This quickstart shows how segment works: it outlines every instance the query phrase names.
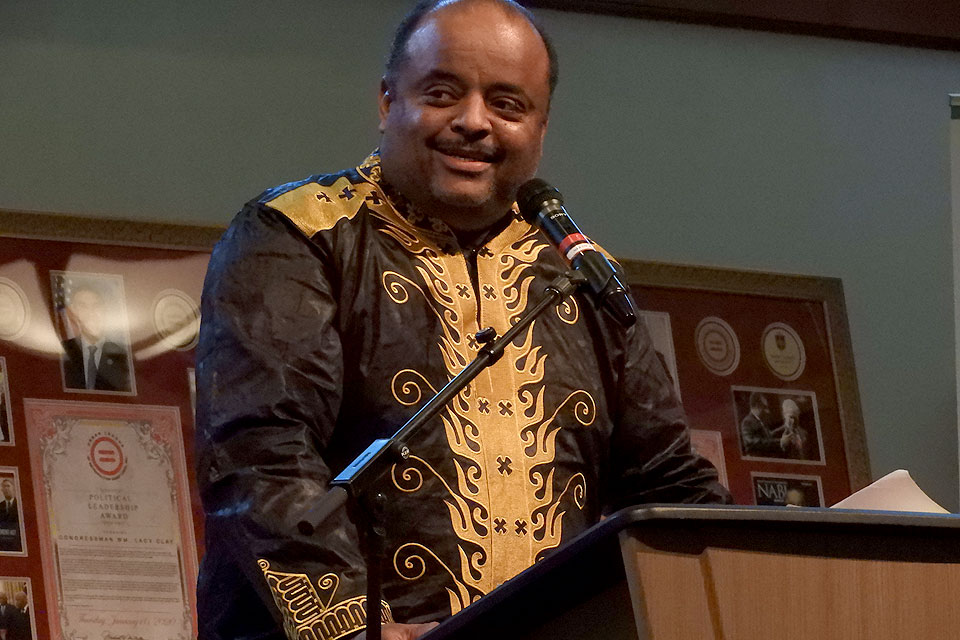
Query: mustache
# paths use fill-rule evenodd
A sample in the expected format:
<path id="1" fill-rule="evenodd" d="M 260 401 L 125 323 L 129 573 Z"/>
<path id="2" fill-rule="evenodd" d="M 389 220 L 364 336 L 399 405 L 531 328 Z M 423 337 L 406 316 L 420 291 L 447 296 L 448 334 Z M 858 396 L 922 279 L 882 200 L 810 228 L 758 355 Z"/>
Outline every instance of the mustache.
<path id="1" fill-rule="evenodd" d="M 445 141 L 439 140 L 432 143 L 431 147 L 435 150 L 447 155 L 457 156 L 486 162 L 496 162 L 503 159 L 503 151 L 495 145 L 489 144 L 474 144 L 457 141 Z"/>

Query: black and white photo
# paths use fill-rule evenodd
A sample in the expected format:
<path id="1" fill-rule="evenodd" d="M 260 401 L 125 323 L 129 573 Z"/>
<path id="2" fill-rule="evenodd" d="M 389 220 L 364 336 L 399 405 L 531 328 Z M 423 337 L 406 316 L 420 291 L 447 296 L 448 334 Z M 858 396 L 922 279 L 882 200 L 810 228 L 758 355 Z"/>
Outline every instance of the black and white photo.
<path id="1" fill-rule="evenodd" d="M 824 464 L 823 444 L 815 394 L 809 391 L 739 387 L 732 387 L 738 438 L 742 457 L 748 459 L 767 459 L 814 464 Z"/>

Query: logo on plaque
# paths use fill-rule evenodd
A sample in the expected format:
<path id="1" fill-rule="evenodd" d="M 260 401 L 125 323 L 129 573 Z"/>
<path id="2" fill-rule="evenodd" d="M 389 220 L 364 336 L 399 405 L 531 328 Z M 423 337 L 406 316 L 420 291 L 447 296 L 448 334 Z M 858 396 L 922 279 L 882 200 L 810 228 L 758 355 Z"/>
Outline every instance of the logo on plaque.
<path id="1" fill-rule="evenodd" d="M 160 292 L 154 301 L 153 310 L 154 327 L 161 339 L 169 348 L 179 351 L 189 350 L 196 346 L 198 340 L 200 321 L 200 312 L 197 305 L 189 295 L 176 289 L 169 289 Z"/>
<path id="2" fill-rule="evenodd" d="M 9 279 L 0 277 L 0 339 L 9 340 L 17 339 L 25 332 L 29 318 L 29 314 L 26 297 L 23 291 L 16 283 Z"/>
<path id="3" fill-rule="evenodd" d="M 88 460 L 92 469 L 102 478 L 112 480 L 121 476 L 126 467 L 126 461 L 122 447 L 118 441 L 111 435 L 101 433 L 94 436 L 91 441 Z"/>
<path id="4" fill-rule="evenodd" d="M 720 376 L 727 376 L 737 368 L 740 358 L 740 347 L 738 339 L 731 326 L 719 317 L 706 317 L 698 323 L 695 332 L 695 339 L 698 355 L 704 365 L 713 373 Z"/>
<path id="5" fill-rule="evenodd" d="M 794 329 L 785 323 L 777 322 L 769 325 L 765 328 L 762 339 L 762 350 L 767 365 L 776 376 L 786 381 L 796 380 L 802 373 L 805 367 L 805 352 L 802 340 Z"/>

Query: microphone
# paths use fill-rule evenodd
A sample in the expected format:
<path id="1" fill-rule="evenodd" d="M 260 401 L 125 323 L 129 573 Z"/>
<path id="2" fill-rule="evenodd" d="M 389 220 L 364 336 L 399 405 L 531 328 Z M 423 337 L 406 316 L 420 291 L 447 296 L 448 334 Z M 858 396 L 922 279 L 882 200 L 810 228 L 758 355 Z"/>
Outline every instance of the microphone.
<path id="1" fill-rule="evenodd" d="M 580 230 L 563 207 L 563 198 L 559 191 L 541 179 L 534 178 L 521 185 L 516 196 L 522 218 L 541 229 L 568 264 L 586 278 L 585 285 L 589 288 L 596 306 L 603 309 L 625 328 L 636 323 L 636 305 L 627 286 L 622 283 L 615 267 Z"/>

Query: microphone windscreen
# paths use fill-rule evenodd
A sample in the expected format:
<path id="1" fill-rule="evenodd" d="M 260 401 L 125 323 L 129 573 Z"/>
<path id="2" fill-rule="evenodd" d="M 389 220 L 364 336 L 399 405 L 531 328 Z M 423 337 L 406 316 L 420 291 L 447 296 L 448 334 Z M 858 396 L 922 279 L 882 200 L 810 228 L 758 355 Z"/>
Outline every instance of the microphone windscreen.
<path id="1" fill-rule="evenodd" d="M 559 191 L 542 179 L 534 178 L 521 185 L 517 193 L 517 203 L 523 218 L 529 223 L 533 223 L 545 202 L 553 199 L 557 200 L 562 204 L 564 199 Z"/>

